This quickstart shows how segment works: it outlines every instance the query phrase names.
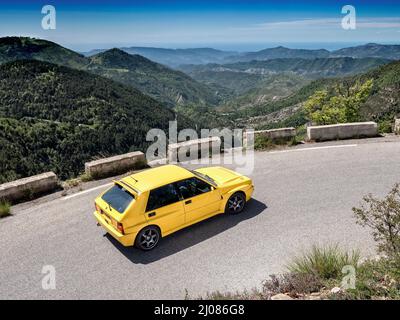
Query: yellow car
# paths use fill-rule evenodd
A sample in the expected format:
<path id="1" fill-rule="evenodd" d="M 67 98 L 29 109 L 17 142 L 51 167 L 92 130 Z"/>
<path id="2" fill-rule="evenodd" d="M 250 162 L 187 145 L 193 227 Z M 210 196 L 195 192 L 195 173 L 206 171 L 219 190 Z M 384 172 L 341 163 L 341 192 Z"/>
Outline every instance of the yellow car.
<path id="1" fill-rule="evenodd" d="M 174 165 L 167 165 L 147 170 L 134 174 L 115 182 L 112 187 L 96 198 L 94 215 L 99 223 L 108 233 L 125 246 L 135 246 L 143 250 L 151 250 L 156 246 L 161 238 L 188 226 L 218 214 L 226 212 L 232 214 L 240 213 L 252 195 L 254 188 L 251 179 L 223 167 L 211 167 L 199 169 L 193 171 Z"/>

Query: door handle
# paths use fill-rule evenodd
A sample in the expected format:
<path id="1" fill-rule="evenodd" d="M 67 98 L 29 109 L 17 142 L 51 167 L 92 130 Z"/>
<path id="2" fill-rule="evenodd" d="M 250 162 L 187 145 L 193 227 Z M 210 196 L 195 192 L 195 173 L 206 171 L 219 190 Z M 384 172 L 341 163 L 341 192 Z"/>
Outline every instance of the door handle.
<path id="1" fill-rule="evenodd" d="M 191 204 L 192 202 L 192 200 L 189 200 L 185 201 L 185 204 Z"/>
<path id="2" fill-rule="evenodd" d="M 152 217 L 156 216 L 156 212 L 152 212 L 148 214 L 148 217 Z"/>

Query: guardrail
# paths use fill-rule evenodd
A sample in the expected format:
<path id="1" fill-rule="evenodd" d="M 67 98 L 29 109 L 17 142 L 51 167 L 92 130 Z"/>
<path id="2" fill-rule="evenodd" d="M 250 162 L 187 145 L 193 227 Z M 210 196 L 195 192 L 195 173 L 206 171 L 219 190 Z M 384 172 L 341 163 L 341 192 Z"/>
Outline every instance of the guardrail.
<path id="1" fill-rule="evenodd" d="M 140 168 L 146 166 L 146 159 L 144 153 L 137 151 L 129 153 L 101 159 L 85 163 L 85 173 L 90 176 L 94 178 L 101 178 L 126 172 L 130 170 Z"/>
<path id="2" fill-rule="evenodd" d="M 395 119 L 394 129 L 394 133 L 397 135 L 400 135 L 400 119 Z"/>
<path id="3" fill-rule="evenodd" d="M 45 173 L 29 177 L 17 180 L 0 185 L 0 199 L 4 199 L 14 203 L 21 200 L 30 199 L 36 196 L 44 194 L 53 191 L 59 187 L 58 183 L 58 179 L 55 173 L 50 172 Z"/>
<path id="4" fill-rule="evenodd" d="M 360 122 L 358 123 L 348 123 L 331 125 L 315 126 L 311 126 L 307 127 L 307 134 L 308 140 L 317 141 L 339 140 L 342 139 L 359 138 L 374 137 L 378 136 L 378 128 L 377 123 L 373 122 Z"/>
<path id="5" fill-rule="evenodd" d="M 179 143 L 176 143 L 168 145 L 168 160 L 170 163 L 198 159 L 202 156 L 211 154 L 213 152 L 215 153 L 220 152 L 221 144 L 221 138 L 217 137 L 210 137 L 194 140 L 190 140 Z"/>

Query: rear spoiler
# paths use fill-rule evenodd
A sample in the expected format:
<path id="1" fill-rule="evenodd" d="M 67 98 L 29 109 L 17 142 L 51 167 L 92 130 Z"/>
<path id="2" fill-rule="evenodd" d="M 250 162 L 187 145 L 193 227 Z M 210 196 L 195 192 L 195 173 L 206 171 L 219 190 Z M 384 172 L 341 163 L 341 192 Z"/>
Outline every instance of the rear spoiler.
<path id="1" fill-rule="evenodd" d="M 129 189 L 138 195 L 141 193 L 131 185 L 123 181 L 119 181 L 113 180 L 113 183 L 125 188 L 128 187 L 128 189 Z"/>

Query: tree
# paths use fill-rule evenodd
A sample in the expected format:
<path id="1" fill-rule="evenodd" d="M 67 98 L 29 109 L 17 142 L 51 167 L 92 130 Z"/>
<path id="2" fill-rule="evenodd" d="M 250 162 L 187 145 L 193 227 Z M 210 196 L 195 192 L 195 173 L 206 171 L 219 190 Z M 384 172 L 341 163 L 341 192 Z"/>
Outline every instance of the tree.
<path id="1" fill-rule="evenodd" d="M 338 123 L 355 122 L 360 121 L 360 108 L 367 100 L 371 92 L 373 85 L 373 80 L 371 79 L 362 84 L 358 82 L 352 86 L 345 82 L 335 87 L 333 95 L 329 93 L 328 90 L 321 90 L 314 93 L 306 102 L 304 106 L 308 119 L 314 123 L 320 125 L 334 124 Z"/>
<path id="2" fill-rule="evenodd" d="M 381 200 L 369 195 L 363 197 L 364 203 L 361 208 L 353 208 L 358 224 L 372 228 L 374 238 L 378 243 L 378 250 L 389 257 L 394 258 L 395 261 L 400 262 L 400 184 L 396 184 L 385 198 Z"/>

